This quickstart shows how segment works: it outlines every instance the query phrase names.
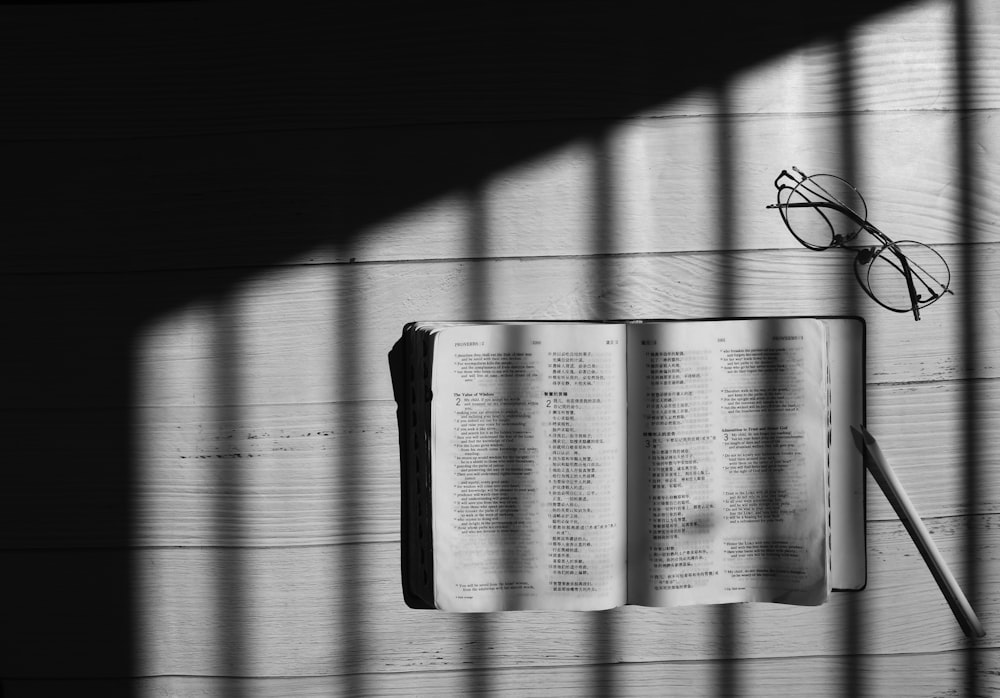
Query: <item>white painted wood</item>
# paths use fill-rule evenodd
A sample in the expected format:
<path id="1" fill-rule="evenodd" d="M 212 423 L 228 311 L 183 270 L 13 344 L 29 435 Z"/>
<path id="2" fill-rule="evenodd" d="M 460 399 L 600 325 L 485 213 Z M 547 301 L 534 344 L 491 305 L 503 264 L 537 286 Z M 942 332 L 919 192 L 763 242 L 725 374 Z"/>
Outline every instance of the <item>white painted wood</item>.
<path id="1" fill-rule="evenodd" d="M 746 22 L 748 57 L 709 85 L 684 80 L 698 65 L 647 65 L 631 57 L 669 56 L 669 46 L 593 42 L 599 34 L 683 39 L 671 26 L 602 11 L 600 26 L 582 8 L 570 18 L 541 14 L 524 39 L 534 53 L 477 51 L 474 69 L 455 60 L 451 46 L 506 38 L 511 19 L 499 16 L 480 33 L 456 34 L 466 15 L 388 15 L 377 23 L 331 22 L 322 10 L 231 10 L 191 3 L 6 8 L 0 11 L 5 72 L 0 131 L 5 166 L 4 349 L 5 480 L 0 498 L 0 563 L 4 603 L 0 690 L 5 696 L 133 690 L 140 695 L 412 695 L 521 694 L 921 696 L 998 692 L 1000 452 L 1000 315 L 994 280 L 1000 276 L 1000 6 L 990 0 L 967 0 L 967 42 L 955 34 L 959 2 L 912 2 L 794 43 L 772 33 L 781 23 L 765 14 Z M 591 319 L 860 313 L 868 325 L 868 422 L 987 627 L 985 640 L 967 641 L 894 514 L 869 479 L 869 588 L 814 609 L 762 606 L 670 610 L 627 608 L 601 614 L 523 613 L 458 616 L 405 609 L 399 589 L 397 433 L 386 355 L 405 322 L 418 319 Z M 920 323 L 881 310 L 858 291 L 848 254 L 798 248 L 770 204 L 776 173 L 792 165 L 850 176 L 868 199 L 870 219 L 892 237 L 933 243 L 952 264 L 954 295 L 927 309 Z M 374 82 L 339 70 L 362 54 Z M 543 35 L 562 62 L 536 64 Z"/>
<path id="2" fill-rule="evenodd" d="M 984 687 L 987 694 L 1000 690 L 993 667 L 997 664 L 997 649 L 978 650 L 971 671 L 963 652 L 906 655 L 832 656 L 747 659 L 728 664 L 718 660 L 600 664 L 583 670 L 574 666 L 533 667 L 526 669 L 461 669 L 449 672 L 348 674 L 300 677 L 225 678 L 184 676 L 159 676 L 127 681 L 95 680 L 47 682 L 42 680 L 9 680 L 10 695 L 28 698 L 51 695 L 51 689 L 111 695 L 128 689 L 138 696 L 187 696 L 203 690 L 211 695 L 233 692 L 248 698 L 287 695 L 322 698 L 332 695 L 441 696 L 464 696 L 487 689 L 505 695 L 535 695 L 541 686 L 548 696 L 610 695 L 623 696 L 717 696 L 721 692 L 751 696 L 770 696 L 786 693 L 835 698 L 847 695 L 899 696 L 909 698 L 940 696 L 970 683 Z"/>
<path id="3" fill-rule="evenodd" d="M 453 614 L 405 609 L 398 582 L 396 546 L 385 544 L 258 549 L 163 549 L 138 552 L 139 590 L 147 602 L 140 619 L 147 640 L 139 661 L 142 675 L 176 674 L 239 675 L 251 668 L 257 676 L 457 669 L 470 662 L 479 667 L 536 666 L 617 662 L 658 662 L 725 658 L 723 628 L 733 633 L 733 657 L 816 656 L 852 653 L 898 654 L 949 651 L 969 646 L 908 536 L 897 521 L 871 524 L 869 588 L 859 594 L 839 593 L 825 606 L 809 608 L 765 604 L 675 609 L 628 607 L 604 613 L 541 612 L 484 614 Z M 974 552 L 982 585 L 976 607 L 987 629 L 996 622 L 1000 568 L 996 562 L 997 537 L 994 517 L 942 519 L 933 528 L 939 546 L 963 584 L 961 529 L 968 523 L 978 528 L 981 547 Z M 847 645 L 849 623 L 858 623 L 858 647 Z M 229 577 L 240 580 L 231 586 L 219 586 L 218 581 Z M 233 627 L 233 613 L 241 616 L 237 628 Z M 236 644 L 240 657 L 229 656 Z"/>
<path id="4" fill-rule="evenodd" d="M 404 606 L 399 581 L 397 544 L 383 543 L 256 548 L 177 547 L 95 551 L 87 555 L 97 566 L 86 573 L 96 581 L 112 578 L 124 562 L 134 570 L 134 591 L 142 601 L 133 619 L 137 634 L 133 667 L 138 676 L 319 676 L 518 667 L 586 666 L 613 663 L 677 662 L 751 658 L 893 655 L 960 652 L 971 647 L 900 523 L 885 521 L 869 524 L 869 586 L 862 593 L 838 592 L 822 607 L 799 607 L 767 604 L 669 609 L 626 607 L 602 613 L 540 612 L 465 614 L 410 610 Z M 971 554 L 979 584 L 971 598 L 988 632 L 997 621 L 999 578 L 996 515 L 947 518 L 934 520 L 931 532 L 962 585 L 969 585 L 966 556 Z M 66 650 L 81 640 L 75 633 L 53 634 L 58 626 L 22 627 L 20 623 L 7 627 L 23 637 L 5 661 L 18 661 L 21 676 L 107 677 L 116 660 L 86 647 L 60 667 L 52 667 L 37 646 L 47 637 L 52 650 Z M 30 579 L 81 553 L 73 551 L 4 553 Z M 970 526 L 976 532 L 977 548 L 966 549 Z M 988 638 L 977 646 L 994 647 Z"/>

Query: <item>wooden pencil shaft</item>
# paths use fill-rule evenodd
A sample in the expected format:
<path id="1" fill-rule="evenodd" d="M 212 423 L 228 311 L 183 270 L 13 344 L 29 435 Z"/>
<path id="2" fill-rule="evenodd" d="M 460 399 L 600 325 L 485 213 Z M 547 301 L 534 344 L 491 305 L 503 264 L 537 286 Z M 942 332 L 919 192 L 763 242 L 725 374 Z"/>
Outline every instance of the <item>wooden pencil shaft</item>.
<path id="1" fill-rule="evenodd" d="M 934 542 L 930 534 L 881 450 L 876 440 L 862 427 L 865 437 L 865 446 L 869 456 L 867 460 L 870 471 L 897 513 L 921 554 L 963 629 L 971 637 L 981 637 L 986 634 L 978 618 Z"/>

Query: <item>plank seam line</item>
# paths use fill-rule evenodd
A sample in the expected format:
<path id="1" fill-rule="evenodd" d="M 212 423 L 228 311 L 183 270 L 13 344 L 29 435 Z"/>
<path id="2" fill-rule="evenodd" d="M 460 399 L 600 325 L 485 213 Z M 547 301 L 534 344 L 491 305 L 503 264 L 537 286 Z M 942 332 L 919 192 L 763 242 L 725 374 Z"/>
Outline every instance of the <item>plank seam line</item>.
<path id="1" fill-rule="evenodd" d="M 297 262 L 219 266 L 173 267 L 166 268 L 140 267 L 117 270 L 42 270 L 32 271 L 16 270 L 5 272 L 8 278 L 64 276 L 113 276 L 223 272 L 272 271 L 279 269 L 330 267 L 456 264 L 514 262 L 570 261 L 579 260 L 597 261 L 611 259 L 688 257 L 717 255 L 736 256 L 782 253 L 809 253 L 804 247 L 747 248 L 717 250 L 710 249 L 665 251 L 608 252 L 571 254 L 441 257 L 359 260 L 355 257 L 315 262 Z M 970 245 L 977 247 L 1000 246 L 1000 239 L 983 241 L 935 243 L 934 248 L 958 248 Z M 241 282 L 243 278 L 233 281 L 234 285 Z M 316 246 L 321 247 L 323 243 L 317 241 Z"/>

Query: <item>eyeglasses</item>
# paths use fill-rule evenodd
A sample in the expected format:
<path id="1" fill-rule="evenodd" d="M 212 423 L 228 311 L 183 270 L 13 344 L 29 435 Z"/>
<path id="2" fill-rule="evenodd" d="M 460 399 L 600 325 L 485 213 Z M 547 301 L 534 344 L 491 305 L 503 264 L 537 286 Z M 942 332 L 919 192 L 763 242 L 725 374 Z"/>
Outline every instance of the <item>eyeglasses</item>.
<path id="1" fill-rule="evenodd" d="M 778 209 L 787 228 L 802 245 L 813 250 L 839 248 L 856 252 L 854 267 L 855 275 L 867 295 L 884 308 L 901 313 L 912 312 L 916 321 L 920 319 L 920 309 L 933 303 L 950 291 L 950 269 L 942 256 L 930 247 L 915 241 L 893 241 L 867 220 L 867 205 L 858 190 L 842 178 L 828 174 L 807 175 L 794 166 L 791 173 L 784 169 L 774 182 L 777 192 L 777 203 L 766 207 Z M 850 245 L 863 231 L 878 241 L 878 245 Z"/>

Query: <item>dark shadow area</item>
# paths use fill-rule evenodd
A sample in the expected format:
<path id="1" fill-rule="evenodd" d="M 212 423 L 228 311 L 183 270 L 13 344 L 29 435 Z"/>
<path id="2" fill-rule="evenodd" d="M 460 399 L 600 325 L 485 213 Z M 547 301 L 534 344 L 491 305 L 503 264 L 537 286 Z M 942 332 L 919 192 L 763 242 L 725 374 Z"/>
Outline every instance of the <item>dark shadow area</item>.
<path id="1" fill-rule="evenodd" d="M 597 319 L 622 319 L 615 316 L 613 295 L 621 282 L 615 273 L 608 255 L 613 250 L 615 230 L 614 223 L 616 212 L 613 208 L 616 184 L 613 172 L 612 153 L 608 145 L 608 133 L 596 133 L 588 144 L 592 150 L 595 166 L 593 188 L 593 224 L 591 249 L 597 257 L 592 274 L 598 281 L 599 296 L 594 302 L 591 311 Z M 617 677 L 613 667 L 619 656 L 616 616 L 616 610 L 591 613 L 590 642 L 592 661 L 590 684 L 609 695 L 620 693 L 623 689 L 616 684 Z"/>
<path id="2" fill-rule="evenodd" d="M 720 176 L 717 189 L 718 205 L 718 221 L 717 242 L 720 249 L 731 249 L 737 235 L 735 210 L 737 167 L 734 153 L 738 150 L 734 141 L 736 137 L 731 121 L 732 114 L 728 83 L 722 79 L 715 86 L 719 117 L 716 133 L 716 156 L 719 162 Z M 741 607 L 734 604 L 726 604 L 718 607 L 713 613 L 717 626 L 718 650 L 717 659 L 734 660 L 739 657 L 741 636 L 738 630 L 740 619 Z M 718 285 L 716 306 L 718 317 L 731 317 L 736 315 L 738 287 L 736 280 L 735 258 L 729 254 L 722 254 L 716 269 L 717 278 L 711 281 Z M 715 683 L 715 695 L 722 696 L 738 695 L 746 686 L 740 675 L 741 665 L 739 661 L 723 661 L 718 663 L 719 670 Z"/>
<path id="3" fill-rule="evenodd" d="M 849 182 L 857 182 L 859 174 L 857 126 L 856 121 L 858 106 L 855 68 L 849 46 L 850 31 L 846 28 L 837 38 L 838 63 L 836 67 L 836 80 L 839 90 L 841 162 L 841 176 Z M 865 695 L 871 691 L 863 683 L 867 661 L 863 654 L 866 650 L 861 629 L 865 600 L 861 594 L 848 592 L 845 596 L 845 632 L 841 642 L 841 648 L 847 661 L 842 694 L 846 697 Z M 861 291 L 856 283 L 845 274 L 839 287 L 832 291 L 849 300 L 848 315 L 860 315 Z"/>
<path id="4" fill-rule="evenodd" d="M 502 168 L 574 139 L 598 137 L 610 122 L 700 85 L 721 84 L 730 73 L 821 35 L 832 35 L 898 2 L 854 0 L 799 12 L 784 2 L 709 4 L 654 11 L 648 6 L 569 4 L 526 10 L 478 4 L 444 10 L 378 7 L 349 14 L 325 7 L 180 3 L 8 6 L 0 8 L 0 94 L 0 140 L 4 154 L 3 219 L 8 254 L 2 284 L 4 341 L 5 480 L 0 492 L 3 619 L 0 677 L 109 677 L 133 675 L 136 669 L 132 576 L 133 513 L 134 340 L 145 323 L 194 298 L 219 298 L 252 271 L 322 245 L 349 251 L 363 228 L 443 193 L 465 188 Z M 241 655 L 238 593 L 218 635 L 229 643 L 227 664 L 235 673 L 252 672 Z M 343 637 L 363 637 L 364 609 L 358 609 Z M 229 563 L 218 588 L 242 579 L 238 565 Z M 365 643 L 345 649 L 345 667 L 364 654 Z M 341 357 L 337 371 L 355 371 L 358 357 Z M 962 174 L 971 179 L 968 132 Z M 220 475 L 222 487 L 235 485 L 237 470 Z M 234 395 L 219 394 L 219 405 L 232 404 Z M 223 393 L 237 387 L 222 379 Z"/>
<path id="5" fill-rule="evenodd" d="M 252 668 L 247 657 L 249 640 L 247 632 L 254 616 L 244 575 L 246 550 L 241 528 L 244 522 L 245 493 L 241 490 L 243 459 L 229 457 L 213 464 L 215 494 L 213 498 L 213 539 L 218 547 L 213 550 L 217 572 L 214 579 L 215 607 L 211 609 L 213 628 L 212 636 L 220 661 L 221 675 L 238 677 L 252 675 Z M 213 367 L 215 391 L 212 408 L 217 424 L 215 431 L 220 436 L 240 424 L 240 372 L 237 360 L 245 349 L 239 346 L 240 317 L 235 312 L 238 301 L 233 294 L 224 294 L 215 310 L 212 324 L 214 355 Z M 237 682 L 230 682 L 224 688 L 224 698 L 240 698 L 242 692 Z"/>
<path id="6" fill-rule="evenodd" d="M 962 253 L 961 263 L 966 280 L 963 292 L 961 363 L 964 380 L 963 407 L 968 415 L 979 415 L 984 405 L 980 365 L 976 357 L 986 347 L 977 323 L 981 315 L 982 291 L 975 281 L 982 278 L 976 248 L 978 224 L 975 202 L 982 194 L 978 176 L 980 148 L 974 123 L 970 118 L 973 110 L 973 58 L 970 37 L 972 31 L 968 0 L 957 0 L 955 4 L 954 27 L 956 54 L 954 78 L 958 87 L 960 120 L 956 145 L 959 194 L 958 224 L 960 230 L 966 231 Z M 964 466 L 960 475 L 964 481 L 964 499 L 969 507 L 968 522 L 964 531 L 965 545 L 964 576 L 965 592 L 974 609 L 981 596 L 980 568 L 977 553 L 981 547 L 979 494 L 982 483 L 981 470 L 986 463 L 981 436 L 974 425 L 974 419 L 965 420 L 962 437 L 964 449 L 959 461 Z M 965 695 L 984 695 L 982 653 L 974 643 L 966 655 L 965 674 Z"/>
<path id="7" fill-rule="evenodd" d="M 363 603 L 346 603 L 336 609 L 340 622 L 339 632 L 338 665 L 345 679 L 341 689 L 345 695 L 363 695 L 366 691 L 364 666 L 367 659 L 378 653 L 378 648 L 373 646 L 365 631 L 371 624 L 368 619 L 371 614 Z M 365 583 L 363 547 L 356 540 L 337 546 L 334 554 L 339 578 L 328 580 L 331 585 L 339 584 L 341 589 L 362 589 Z M 356 310 L 354 318 L 341 318 L 332 331 L 351 331 L 346 327 L 363 325 L 366 309 L 365 299 L 351 274 L 341 274 L 333 278 L 338 287 L 338 297 L 343 299 L 345 306 Z M 330 476 L 341 480 L 345 496 L 343 501 L 350 503 L 341 517 L 361 518 L 356 510 L 365 495 L 365 488 L 360 479 L 332 472 Z M 361 368 L 361 348 L 356 352 L 343 352 L 338 356 L 329 358 L 335 367 L 335 375 L 346 376 L 358 373 Z M 343 446 L 347 453 L 362 453 L 363 436 L 356 430 L 350 430 L 345 435 Z M 351 403 L 359 401 L 358 389 L 355 384 L 342 392 L 342 399 Z M 345 522 L 349 518 L 338 518 Z"/>
<path id="8" fill-rule="evenodd" d="M 486 257 L 488 252 L 488 237 L 486 214 L 482 193 L 482 181 L 469 182 L 464 191 L 470 215 L 464 248 L 469 256 L 474 259 Z M 481 613 L 467 615 L 462 621 L 465 628 L 465 660 L 471 662 L 477 668 L 491 666 L 489 655 L 495 639 L 491 637 L 489 622 Z M 489 283 L 489 269 L 484 269 L 473 278 L 471 292 L 473 317 L 485 319 L 491 318 L 491 304 L 488 293 Z M 468 695 L 484 695 L 491 689 L 488 683 L 489 673 L 474 671 L 468 672 L 464 687 Z"/>

